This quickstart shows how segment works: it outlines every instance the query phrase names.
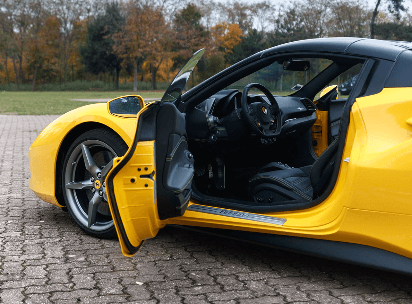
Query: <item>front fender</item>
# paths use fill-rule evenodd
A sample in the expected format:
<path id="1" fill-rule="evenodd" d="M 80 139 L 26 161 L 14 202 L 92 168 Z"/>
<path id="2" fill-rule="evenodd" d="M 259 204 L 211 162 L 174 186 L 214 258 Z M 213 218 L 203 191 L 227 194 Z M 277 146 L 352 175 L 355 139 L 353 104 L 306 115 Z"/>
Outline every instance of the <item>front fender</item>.
<path id="1" fill-rule="evenodd" d="M 136 119 L 115 116 L 108 113 L 106 103 L 89 105 L 71 111 L 63 115 L 52 122 L 43 130 L 32 144 L 29 151 L 29 159 L 31 175 L 29 183 L 30 189 L 41 199 L 52 204 L 62 207 L 58 202 L 56 195 L 56 165 L 59 152 L 65 139 L 72 131 L 76 127 L 83 124 L 92 122 L 110 128 L 115 132 L 129 145 L 133 139 L 135 128 Z"/>

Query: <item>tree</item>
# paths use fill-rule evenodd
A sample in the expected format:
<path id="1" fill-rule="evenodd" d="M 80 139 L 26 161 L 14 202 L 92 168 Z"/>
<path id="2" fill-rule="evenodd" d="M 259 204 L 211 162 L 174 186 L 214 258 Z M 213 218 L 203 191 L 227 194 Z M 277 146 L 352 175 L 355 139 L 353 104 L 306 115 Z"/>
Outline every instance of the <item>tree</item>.
<path id="1" fill-rule="evenodd" d="M 370 16 L 370 12 L 365 6 L 360 3 L 356 1 L 347 0 L 345 1 L 332 2 L 331 7 L 331 14 L 330 18 L 327 22 L 327 32 L 329 36 L 340 37 L 368 37 L 370 28 L 369 24 Z"/>
<path id="2" fill-rule="evenodd" d="M 85 70 L 84 66 L 82 63 L 82 58 L 80 53 L 80 49 L 86 39 L 87 33 L 87 20 L 83 19 L 74 23 L 73 32 L 73 47 L 68 60 L 68 64 L 71 69 L 71 81 L 75 80 L 77 73 L 77 77 L 83 77 Z"/>
<path id="3" fill-rule="evenodd" d="M 233 48 L 241 42 L 243 34 L 238 24 L 230 24 L 226 22 L 222 22 L 224 23 L 219 23 L 215 26 L 211 28 L 211 37 L 214 41 L 213 42 L 219 51 L 222 51 L 224 54 L 233 53 Z"/>
<path id="4" fill-rule="evenodd" d="M 267 1 L 264 1 L 256 3 L 251 7 L 251 11 L 252 17 L 253 15 L 258 26 L 257 30 L 260 31 L 266 31 L 269 26 L 271 20 L 275 14 L 275 10 L 273 5 Z"/>
<path id="5" fill-rule="evenodd" d="M 275 19 L 275 28 L 273 32 L 269 34 L 269 39 L 270 45 L 274 46 L 285 43 L 302 39 L 313 38 L 309 36 L 302 16 L 300 13 L 300 11 L 295 8 L 290 8 L 281 13 L 280 11 L 278 18 Z"/>
<path id="6" fill-rule="evenodd" d="M 253 24 L 252 6 L 238 1 L 234 1 L 226 4 L 220 4 L 220 8 L 224 15 L 225 15 L 225 19 L 228 23 L 233 24 L 238 24 L 243 33 L 245 34 L 252 28 Z"/>
<path id="7" fill-rule="evenodd" d="M 119 74 L 120 74 L 122 58 L 115 53 L 113 51 L 114 44 L 118 42 L 112 37 L 124 27 L 124 17 L 122 16 L 120 8 L 118 4 L 113 2 L 106 5 L 105 14 L 98 15 L 94 21 L 87 26 L 87 35 L 85 43 L 80 49 L 80 53 L 87 71 L 96 74 L 103 73 L 109 71 L 110 74 L 116 75 L 116 90 L 119 86 Z"/>
<path id="8" fill-rule="evenodd" d="M 400 24 L 393 22 L 389 22 L 385 23 L 377 24 L 375 26 L 375 34 L 379 39 L 390 40 L 408 41 L 412 41 L 412 26 L 410 25 Z"/>
<path id="9" fill-rule="evenodd" d="M 228 63 L 233 64 L 264 49 L 268 46 L 265 33 L 263 32 L 259 32 L 255 29 L 251 29 L 245 36 L 243 36 L 239 44 L 235 45 L 232 52 L 227 54 L 227 59 Z"/>
<path id="10" fill-rule="evenodd" d="M 400 11 L 405 11 L 405 7 L 403 5 L 403 1 L 405 0 L 386 0 L 387 2 L 389 11 L 396 16 L 399 21 L 400 15 Z M 370 37 L 373 38 L 375 37 L 375 25 L 376 19 L 379 13 L 379 7 L 382 1 L 383 0 L 376 0 L 374 11 L 373 10 L 370 26 Z"/>
<path id="11" fill-rule="evenodd" d="M 209 44 L 209 32 L 205 30 L 200 21 L 202 17 L 200 10 L 196 5 L 190 3 L 181 10 L 177 11 L 173 20 L 173 30 L 176 37 L 175 41 L 173 42 L 174 62 L 174 67 L 181 67 L 193 53 L 203 47 Z"/>
<path id="12" fill-rule="evenodd" d="M 36 80 L 38 68 L 41 63 L 41 59 L 42 55 L 45 50 L 40 45 L 44 43 L 40 38 L 39 33 L 41 29 L 43 20 L 45 16 L 43 7 L 41 1 L 31 2 L 30 8 L 32 13 L 32 24 L 28 43 L 29 47 L 29 55 L 28 53 L 29 61 L 29 68 L 32 70 L 33 74 L 32 91 L 35 91 L 36 85 Z"/>
<path id="13" fill-rule="evenodd" d="M 169 24 L 166 19 L 160 7 L 151 5 L 145 5 L 141 6 L 129 4 L 128 8 L 129 14 L 123 32 L 119 32 L 115 37 L 116 43 L 114 47 L 115 52 L 125 59 L 125 62 L 134 62 L 134 83 L 133 90 L 137 92 L 137 74 L 142 65 L 145 61 L 149 62 L 152 76 L 152 89 L 156 89 L 156 74 L 160 66 L 165 58 L 169 58 L 171 54 L 172 41 L 175 40 Z"/>
<path id="14" fill-rule="evenodd" d="M 1 22 L 3 31 L 5 38 L 7 51 L 6 60 L 9 55 L 12 59 L 16 80 L 17 89 L 19 90 L 20 81 L 24 82 L 25 76 L 23 66 L 23 62 L 24 50 L 26 46 L 25 42 L 27 41 L 27 35 L 30 24 L 29 5 L 28 1 L 20 0 L 2 0 L 1 5 L 1 10 L 3 14 Z"/>

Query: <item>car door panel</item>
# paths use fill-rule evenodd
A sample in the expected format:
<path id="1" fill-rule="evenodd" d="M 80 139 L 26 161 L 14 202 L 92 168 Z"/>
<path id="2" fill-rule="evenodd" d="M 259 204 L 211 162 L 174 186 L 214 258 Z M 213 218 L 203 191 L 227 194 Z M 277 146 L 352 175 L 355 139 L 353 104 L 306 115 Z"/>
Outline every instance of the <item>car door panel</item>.
<path id="1" fill-rule="evenodd" d="M 157 116 L 156 143 L 156 155 L 157 171 L 162 173 L 162 180 L 157 180 L 157 189 L 159 212 L 160 219 L 166 219 L 171 217 L 180 216 L 183 214 L 187 207 L 191 193 L 191 183 L 194 173 L 194 162 L 192 154 L 188 151 L 187 138 L 185 123 L 185 117 L 172 103 L 164 103 L 160 109 Z"/>
<path id="2" fill-rule="evenodd" d="M 131 256 L 138 251 L 144 240 L 155 236 L 160 228 L 165 225 L 158 219 L 155 195 L 155 183 L 156 177 L 155 154 L 155 122 L 158 106 L 153 104 L 146 107 L 137 114 L 137 123 L 136 134 L 132 145 L 123 157 L 113 159 L 113 168 L 108 174 L 105 181 L 108 201 L 111 212 L 113 218 L 123 254 L 127 256 Z M 149 172 L 154 172 L 150 179 L 145 176 Z"/>
<path id="3" fill-rule="evenodd" d="M 186 209 L 191 195 L 191 183 L 194 172 L 193 158 L 187 148 L 185 121 L 185 116 L 171 103 L 154 103 L 143 109 L 138 115 L 137 131 L 133 144 L 123 157 L 115 158 L 113 167 L 106 179 L 108 201 L 115 224 L 123 254 L 127 256 L 131 256 L 138 251 L 144 240 L 155 236 L 165 224 L 165 219 L 182 215 Z"/>

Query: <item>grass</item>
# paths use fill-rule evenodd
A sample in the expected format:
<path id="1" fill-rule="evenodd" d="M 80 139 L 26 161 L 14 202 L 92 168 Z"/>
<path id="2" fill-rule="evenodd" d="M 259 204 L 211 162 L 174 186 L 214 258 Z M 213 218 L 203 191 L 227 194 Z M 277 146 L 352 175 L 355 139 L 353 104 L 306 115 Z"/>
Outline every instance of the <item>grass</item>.
<path id="1" fill-rule="evenodd" d="M 160 90 L 158 91 L 143 91 L 135 93 L 130 91 L 114 92 L 103 92 L 99 91 L 85 92 L 75 92 L 71 91 L 67 92 L 20 92 L 0 91 L 0 114 L 34 115 L 60 115 L 79 107 L 93 103 L 94 102 L 76 101 L 72 99 L 110 99 L 125 95 L 141 95 L 144 99 L 153 98 L 162 98 L 164 91 Z M 280 92 L 274 91 L 273 95 L 288 95 L 294 92 L 292 91 L 286 91 Z"/>
<path id="2" fill-rule="evenodd" d="M 74 101 L 71 99 L 111 99 L 119 96 L 136 94 L 140 95 L 144 98 L 161 98 L 163 95 L 163 91 L 148 91 L 133 93 L 135 92 L 6 92 L 0 92 L 0 114 L 6 114 L 29 115 L 58 115 L 63 114 L 75 108 L 90 104 L 92 102 Z"/>
<path id="3" fill-rule="evenodd" d="M 40 84 L 36 86 L 36 90 L 41 92 L 48 91 L 52 92 L 57 91 L 93 91 L 115 91 L 114 83 L 109 83 L 101 81 L 82 81 L 78 80 L 76 81 L 70 82 L 59 84 L 60 83 L 44 84 Z M 15 83 L 6 84 L 2 83 L 4 84 L 0 84 L 0 91 L 17 91 L 17 87 Z M 119 91 L 131 91 L 133 87 L 133 83 L 119 83 Z M 138 82 L 138 89 L 144 91 L 151 89 L 151 82 Z M 32 84 L 20 84 L 18 91 L 32 91 Z M 157 86 L 158 90 L 164 90 L 168 87 L 169 83 L 165 82 L 157 82 Z"/>

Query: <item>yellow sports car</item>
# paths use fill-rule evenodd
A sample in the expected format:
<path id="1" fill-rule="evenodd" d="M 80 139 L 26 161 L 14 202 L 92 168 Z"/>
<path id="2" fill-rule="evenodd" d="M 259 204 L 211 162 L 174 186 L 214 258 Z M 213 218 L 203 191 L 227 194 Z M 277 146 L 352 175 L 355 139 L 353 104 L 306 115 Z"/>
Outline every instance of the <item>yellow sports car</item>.
<path id="1" fill-rule="evenodd" d="M 248 57 L 183 93 L 190 75 L 204 51 L 197 52 L 177 75 L 161 100 L 145 105 L 141 96 L 124 96 L 103 104 L 90 105 L 72 111 L 62 116 L 45 128 L 31 146 L 29 154 L 31 170 L 30 188 L 42 199 L 67 210 L 81 229 L 97 237 L 113 237 L 117 233 L 123 254 L 130 256 L 137 252 L 145 239 L 154 237 L 164 225 L 175 225 L 300 252 L 405 273 L 412 274 L 412 220 L 412 44 L 356 38 L 326 38 L 300 41 L 277 46 Z M 356 75 L 357 79 L 349 96 L 337 96 L 337 86 Z M 297 84 L 303 84 L 298 91 L 283 91 Z"/>

